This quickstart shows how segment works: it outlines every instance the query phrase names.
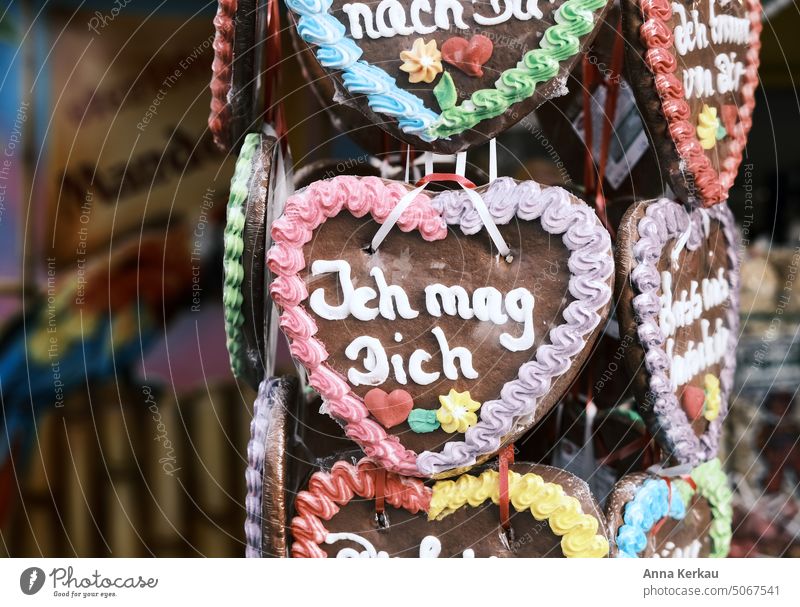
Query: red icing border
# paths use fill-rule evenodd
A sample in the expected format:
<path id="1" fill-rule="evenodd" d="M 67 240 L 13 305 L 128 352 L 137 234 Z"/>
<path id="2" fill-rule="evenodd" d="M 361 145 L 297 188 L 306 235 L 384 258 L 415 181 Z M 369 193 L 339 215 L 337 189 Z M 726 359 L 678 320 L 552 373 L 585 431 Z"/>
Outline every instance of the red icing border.
<path id="1" fill-rule="evenodd" d="M 322 522 L 329 520 L 356 496 L 366 499 L 375 498 L 375 480 L 376 466 L 371 460 L 364 458 L 354 465 L 344 461 L 335 462 L 330 472 L 315 472 L 308 483 L 308 489 L 299 493 L 295 501 L 296 516 L 292 519 L 291 529 L 294 540 L 290 555 L 294 558 L 327 558 L 327 553 L 320 547 L 329 533 Z M 432 493 L 420 480 L 401 476 L 393 473 L 387 473 L 385 481 L 385 501 L 395 508 L 402 508 L 413 514 L 428 511 Z"/>
<path id="2" fill-rule="evenodd" d="M 646 48 L 645 61 L 654 76 L 656 89 L 661 100 L 662 111 L 668 123 L 668 128 L 680 157 L 687 163 L 688 169 L 694 176 L 696 189 L 704 206 L 708 207 L 727 199 L 729 190 L 735 180 L 752 123 L 752 114 L 755 103 L 755 90 L 758 84 L 758 75 L 761 23 L 761 6 L 759 0 L 746 0 L 751 27 L 750 39 L 746 55 L 747 62 L 741 90 L 743 104 L 739 109 L 739 121 L 735 135 L 730 143 L 727 157 L 723 160 L 720 172 L 716 171 L 700 145 L 694 125 L 689 122 L 690 108 L 684 97 L 683 83 L 674 75 L 678 62 L 673 51 L 673 34 L 669 22 L 673 14 L 670 0 L 640 0 L 639 4 L 644 20 L 640 30 L 640 37 Z"/>
<path id="3" fill-rule="evenodd" d="M 211 91 L 210 115 L 207 122 L 215 143 L 221 150 L 226 151 L 230 143 L 228 130 L 231 114 L 231 109 L 228 98 L 231 89 L 232 77 L 233 43 L 235 26 L 234 19 L 238 0 L 219 0 L 217 13 L 213 21 L 215 28 L 215 35 L 213 43 L 214 57 L 212 64 L 212 78 L 209 86 Z"/>

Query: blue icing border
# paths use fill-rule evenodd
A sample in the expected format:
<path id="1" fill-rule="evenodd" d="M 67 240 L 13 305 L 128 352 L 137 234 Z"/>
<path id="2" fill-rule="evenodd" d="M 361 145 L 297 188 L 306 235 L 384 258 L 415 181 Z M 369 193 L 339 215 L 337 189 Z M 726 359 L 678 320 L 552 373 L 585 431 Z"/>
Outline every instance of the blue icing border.
<path id="1" fill-rule="evenodd" d="M 285 0 L 286 6 L 300 17 L 297 26 L 298 33 L 305 42 L 317 46 L 316 56 L 323 68 L 341 70 L 345 85 L 351 93 L 367 95 L 369 107 L 374 111 L 396 118 L 400 129 L 425 141 L 433 141 L 437 137 L 427 134 L 427 129 L 441 117 L 430 109 L 417 97 L 399 87 L 394 79 L 382 69 L 369 64 L 360 59 L 362 51 L 353 40 L 345 36 L 345 27 L 328 12 L 332 5 L 332 0 Z"/>
<path id="2" fill-rule="evenodd" d="M 638 553 L 644 550 L 647 544 L 647 535 L 655 523 L 667 515 L 676 520 L 682 520 L 686 514 L 686 507 L 680 493 L 673 487 L 670 501 L 670 492 L 666 481 L 662 479 L 647 479 L 635 494 L 634 499 L 626 504 L 623 517 L 624 524 L 618 529 L 616 540 L 618 551 L 618 558 L 638 558 Z"/>

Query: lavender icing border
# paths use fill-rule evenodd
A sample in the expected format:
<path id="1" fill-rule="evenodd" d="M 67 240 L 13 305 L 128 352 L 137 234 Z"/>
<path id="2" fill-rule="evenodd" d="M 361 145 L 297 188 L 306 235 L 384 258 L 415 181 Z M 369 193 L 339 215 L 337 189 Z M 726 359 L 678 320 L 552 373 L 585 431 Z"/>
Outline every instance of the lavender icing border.
<path id="1" fill-rule="evenodd" d="M 266 445 L 269 432 L 269 412 L 273 406 L 286 406 L 283 402 L 275 403 L 276 393 L 286 388 L 286 383 L 280 378 L 264 378 L 259 385 L 258 394 L 253 406 L 253 418 L 250 425 L 250 438 L 247 448 L 248 465 L 245 474 L 247 493 L 245 503 L 246 517 L 244 526 L 246 541 L 245 558 L 263 558 L 263 477 L 266 455 Z"/>
<path id="2" fill-rule="evenodd" d="M 483 193 L 483 198 L 496 224 L 507 224 L 515 217 L 527 221 L 539 219 L 544 230 L 551 235 L 562 235 L 562 241 L 571 252 L 568 262 L 570 273 L 569 292 L 575 299 L 562 311 L 566 322 L 551 329 L 549 335 L 551 343 L 537 347 L 533 360 L 521 365 L 517 379 L 504 383 L 499 399 L 485 402 L 481 407 L 479 423 L 467 430 L 463 441 L 447 442 L 440 453 L 426 451 L 417 456 L 417 466 L 420 472 L 430 475 L 475 464 L 477 456 L 499 451 L 502 438 L 512 432 L 514 425 L 535 414 L 538 400 L 550 390 L 553 381 L 569 369 L 575 356 L 583 350 L 587 337 L 604 318 L 598 312 L 611 300 L 614 266 L 610 236 L 587 204 L 573 204 L 574 197 L 559 187 L 542 187 L 531 181 L 518 182 L 510 178 L 498 178 Z M 433 197 L 431 203 L 442 215 L 448 225 L 458 225 L 464 234 L 474 234 L 484 228 L 479 216 L 465 192 L 449 191 Z"/>
<path id="3" fill-rule="evenodd" d="M 637 335 L 644 351 L 644 363 L 649 376 L 649 391 L 654 394 L 653 413 L 657 423 L 656 432 L 661 435 L 677 462 L 695 465 L 716 457 L 722 423 L 727 414 L 729 397 L 732 392 L 736 362 L 735 352 L 739 325 L 739 262 L 735 244 L 737 238 L 734 218 L 725 201 L 708 209 L 694 208 L 689 213 L 683 205 L 668 199 L 661 199 L 649 205 L 637 225 L 638 240 L 632 248 L 633 258 L 636 264 L 630 275 L 632 286 L 638 294 L 633 299 L 633 308 L 637 324 Z M 691 427 L 688 418 L 671 388 L 668 372 L 670 365 L 664 347 L 666 339 L 658 324 L 660 277 L 657 266 L 669 241 L 676 239 L 687 230 L 691 220 L 691 231 L 685 247 L 691 251 L 697 250 L 703 242 L 703 213 L 720 224 L 726 241 L 731 295 L 726 318 L 731 337 L 720 374 L 722 400 L 718 417 L 712 421 L 704 434 L 698 438 Z"/>

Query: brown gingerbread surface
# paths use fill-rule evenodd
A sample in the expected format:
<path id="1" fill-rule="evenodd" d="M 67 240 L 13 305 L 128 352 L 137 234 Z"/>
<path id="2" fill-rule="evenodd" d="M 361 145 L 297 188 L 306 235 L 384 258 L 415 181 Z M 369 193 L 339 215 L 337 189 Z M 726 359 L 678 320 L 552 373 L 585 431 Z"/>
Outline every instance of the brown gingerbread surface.
<path id="1" fill-rule="evenodd" d="M 427 371 L 442 371 L 441 353 L 432 329 L 437 326 L 441 328 L 451 348 L 463 346 L 471 350 L 478 379 L 470 380 L 461 373 L 455 382 L 441 374 L 440 379 L 426 386 L 398 383 L 393 372 L 380 387 L 387 392 L 402 388 L 412 395 L 415 408 L 439 409 L 439 397 L 452 390 L 469 392 L 473 399 L 482 403 L 499 397 L 503 384 L 517 377 L 519 367 L 533 357 L 537 347 L 548 342 L 548 329 L 563 322 L 562 311 L 573 299 L 568 290 L 569 274 L 567 267 L 569 252 L 559 237 L 549 235 L 535 222 L 514 221 L 498 228 L 515 254 L 510 264 L 493 254 L 488 236 L 483 231 L 474 236 L 465 236 L 455 227 L 443 242 L 427 243 L 417 234 L 393 230 L 375 254 L 365 251 L 378 227 L 375 222 L 340 213 L 317 229 L 311 242 L 304 246 L 305 259 L 344 260 L 351 264 L 354 286 L 375 286 L 369 270 L 376 266 L 383 270 L 388 283 L 400 285 L 407 292 L 412 308 L 421 312 L 417 318 L 390 321 L 380 318 L 366 322 L 351 318 L 341 321 L 325 320 L 309 309 L 319 328 L 319 335 L 329 352 L 328 363 L 346 378 L 349 367 L 361 368 L 361 361 L 350 361 L 344 354 L 345 347 L 357 336 L 366 335 L 378 338 L 389 356 L 399 353 L 406 362 L 414 350 L 420 348 L 429 352 L 433 358 L 426 365 Z M 517 328 L 453 316 L 434 317 L 426 313 L 424 287 L 434 283 L 463 286 L 470 295 L 478 287 L 495 286 L 502 294 L 519 287 L 528 288 L 535 298 L 534 316 L 535 340 L 533 348 L 520 352 L 509 352 L 498 343 L 499 334 L 509 331 L 516 334 Z M 416 451 L 437 450 L 449 439 L 462 440 L 462 433 L 449 434 L 440 429 L 426 434 L 413 433 L 405 421 L 388 431 L 401 436 L 403 444 Z M 342 303 L 337 274 L 310 277 L 310 262 L 302 273 L 310 292 L 323 287 L 332 306 Z M 560 385 L 572 378 L 568 375 L 556 383 L 548 396 L 537 407 L 537 420 L 553 405 L 561 391 Z M 362 398 L 373 386 L 353 386 L 355 393 Z M 589 343 L 579 358 L 584 358 L 589 349 Z"/>

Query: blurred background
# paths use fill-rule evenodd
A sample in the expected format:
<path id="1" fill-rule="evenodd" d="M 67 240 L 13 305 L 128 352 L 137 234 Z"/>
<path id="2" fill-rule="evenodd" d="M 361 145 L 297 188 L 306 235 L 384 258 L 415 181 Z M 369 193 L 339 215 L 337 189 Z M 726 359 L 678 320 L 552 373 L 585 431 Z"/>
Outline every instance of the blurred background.
<path id="1" fill-rule="evenodd" d="M 243 556 L 244 471 L 254 392 L 231 376 L 226 350 L 221 300 L 222 237 L 228 188 L 235 158 L 217 151 L 207 128 L 215 2 L 138 0 L 21 2 L 4 0 L 0 9 L 0 345 L 0 397 L 3 413 L 0 434 L 0 554 L 15 556 Z M 800 287 L 795 280 L 800 262 L 800 153 L 796 83 L 800 75 L 800 11 L 792 1 L 766 0 L 759 90 L 750 142 L 730 201 L 742 231 L 742 320 L 737 387 L 721 456 L 736 486 L 733 556 L 800 555 L 800 407 L 796 404 L 800 375 Z M 499 139 L 500 173 L 564 185 L 580 167 L 566 143 L 576 135 L 580 103 L 565 98 L 519 123 Z M 324 159 L 347 160 L 346 171 L 371 161 L 355 140 L 338 133 L 309 88 L 292 52 L 285 52 L 281 88 L 296 172 L 308 166 L 335 167 Z M 607 193 L 619 212 L 630 198 L 623 179 Z M 630 158 L 623 146 L 615 151 L 644 171 L 650 159 L 645 150 Z M 643 131 L 634 107 L 625 116 L 634 138 Z M 479 151 L 469 161 L 485 167 Z M 292 369 L 285 354 L 278 367 Z M 284 31 L 284 49 L 292 48 Z"/>

